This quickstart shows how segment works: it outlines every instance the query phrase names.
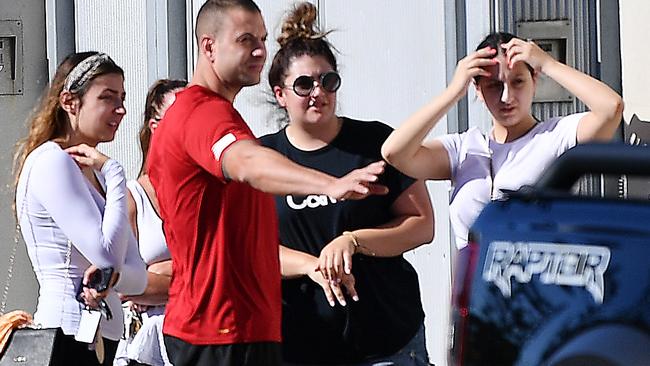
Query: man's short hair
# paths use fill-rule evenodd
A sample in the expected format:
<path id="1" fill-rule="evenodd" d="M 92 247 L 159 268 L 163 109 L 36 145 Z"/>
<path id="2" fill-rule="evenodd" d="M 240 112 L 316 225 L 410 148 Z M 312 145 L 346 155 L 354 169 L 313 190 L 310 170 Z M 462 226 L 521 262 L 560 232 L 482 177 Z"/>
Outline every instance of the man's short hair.
<path id="1" fill-rule="evenodd" d="M 253 12 L 261 13 L 261 11 L 257 4 L 252 0 L 207 0 L 201 7 L 198 13 L 195 28 L 195 35 L 198 45 L 201 35 L 206 34 L 212 34 L 216 35 L 219 31 L 222 23 L 222 17 L 225 12 L 233 8 L 239 8 Z"/>

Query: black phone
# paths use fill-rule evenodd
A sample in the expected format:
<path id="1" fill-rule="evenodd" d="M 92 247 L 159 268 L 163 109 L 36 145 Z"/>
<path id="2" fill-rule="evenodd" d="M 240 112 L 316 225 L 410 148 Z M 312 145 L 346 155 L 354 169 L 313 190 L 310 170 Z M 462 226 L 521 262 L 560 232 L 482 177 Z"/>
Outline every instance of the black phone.
<path id="1" fill-rule="evenodd" d="M 94 289 L 99 292 L 102 292 L 108 289 L 114 270 L 111 266 L 106 268 L 101 268 L 94 272 L 89 279 L 89 283 L 86 285 L 80 284 L 77 290 L 76 298 L 78 302 L 84 303 L 83 299 L 81 296 L 84 287 Z"/>
<path id="2" fill-rule="evenodd" d="M 99 292 L 103 292 L 109 288 L 110 282 L 114 271 L 113 267 L 109 267 L 105 268 L 102 268 L 92 274 L 89 280 L 87 287 L 94 289 Z"/>

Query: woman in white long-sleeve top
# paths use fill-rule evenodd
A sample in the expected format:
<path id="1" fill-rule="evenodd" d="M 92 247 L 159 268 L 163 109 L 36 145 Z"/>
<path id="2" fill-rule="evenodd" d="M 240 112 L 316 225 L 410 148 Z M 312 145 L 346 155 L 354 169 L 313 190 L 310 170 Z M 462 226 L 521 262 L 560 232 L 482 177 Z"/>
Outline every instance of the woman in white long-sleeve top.
<path id="1" fill-rule="evenodd" d="M 146 271 L 128 222 L 125 177 L 120 164 L 97 151 L 95 147 L 98 143 L 112 140 L 125 113 L 124 102 L 125 97 L 123 71 L 105 54 L 94 52 L 72 53 L 59 66 L 52 82 L 30 122 L 28 136 L 21 142 L 16 159 L 17 175 L 16 200 L 16 214 L 40 288 L 35 322 L 47 328 L 61 328 L 63 336 L 57 346 L 58 355 L 66 358 L 57 361 L 67 365 L 112 365 L 115 349 L 123 331 L 120 301 L 115 291 L 127 294 L 140 294 L 146 286 Z M 73 338 L 78 333 L 82 310 L 85 306 L 96 307 L 103 298 L 112 313 L 112 318 L 103 315 L 99 327 L 102 341 L 91 344 L 79 342 Z M 86 288 L 82 289 L 83 304 L 76 299 L 76 292 L 98 268 L 115 268 L 107 291 L 99 292 Z M 95 347 L 103 348 L 103 362 L 99 360 Z"/>

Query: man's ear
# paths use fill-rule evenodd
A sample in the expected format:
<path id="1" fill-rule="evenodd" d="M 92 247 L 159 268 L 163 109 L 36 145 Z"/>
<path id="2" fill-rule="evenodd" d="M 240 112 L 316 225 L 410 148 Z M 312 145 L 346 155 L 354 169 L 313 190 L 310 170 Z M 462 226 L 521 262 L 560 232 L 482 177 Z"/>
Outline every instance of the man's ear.
<path id="1" fill-rule="evenodd" d="M 276 99 L 278 103 L 281 107 L 286 108 L 286 99 L 284 91 L 284 89 L 279 86 L 274 86 L 273 89 L 274 94 Z"/>
<path id="2" fill-rule="evenodd" d="M 216 55 L 214 52 L 214 44 L 216 41 L 213 37 L 206 34 L 204 34 L 200 37 L 199 48 L 199 53 L 204 54 L 207 58 L 208 60 L 213 61 Z"/>
<path id="3" fill-rule="evenodd" d="M 59 103 L 64 111 L 72 115 L 76 115 L 78 112 L 79 103 L 79 99 L 74 95 L 68 91 L 62 91 L 59 96 Z"/>

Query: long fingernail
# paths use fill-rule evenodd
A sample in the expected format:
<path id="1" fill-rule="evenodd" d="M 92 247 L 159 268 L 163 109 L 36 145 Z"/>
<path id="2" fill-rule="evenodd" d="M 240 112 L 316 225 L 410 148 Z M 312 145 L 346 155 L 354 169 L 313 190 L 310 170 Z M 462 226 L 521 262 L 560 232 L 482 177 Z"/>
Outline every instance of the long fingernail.
<path id="1" fill-rule="evenodd" d="M 342 306 L 346 306 L 347 305 L 345 300 L 342 300 L 341 303 Z"/>
<path id="2" fill-rule="evenodd" d="M 353 301 L 357 302 L 359 301 L 359 297 L 357 295 L 353 295 L 355 296 L 352 296 Z"/>
<path id="3" fill-rule="evenodd" d="M 330 301 L 329 304 L 331 307 L 335 307 L 335 302 L 334 301 Z"/>

